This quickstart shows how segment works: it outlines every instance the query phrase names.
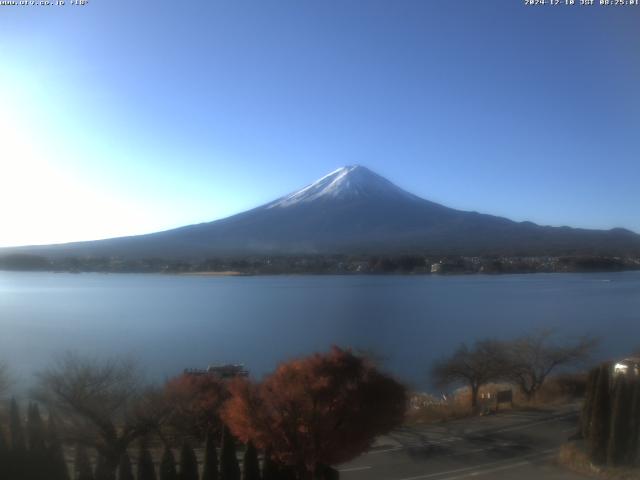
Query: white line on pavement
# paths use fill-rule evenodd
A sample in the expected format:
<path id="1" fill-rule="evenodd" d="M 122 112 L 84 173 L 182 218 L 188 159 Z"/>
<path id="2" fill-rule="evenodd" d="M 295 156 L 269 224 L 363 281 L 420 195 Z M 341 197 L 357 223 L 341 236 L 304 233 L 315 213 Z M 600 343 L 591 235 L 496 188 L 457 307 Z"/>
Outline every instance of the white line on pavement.
<path id="1" fill-rule="evenodd" d="M 560 416 L 549 419 L 539 421 L 522 425 L 518 425 L 510 427 L 506 427 L 488 432 L 489 435 L 496 433 L 511 431 L 516 430 L 529 428 L 530 427 L 553 422 L 566 419 L 576 414 L 568 414 L 566 415 Z"/>
<path id="2" fill-rule="evenodd" d="M 472 472 L 476 472 L 486 467 L 497 466 L 502 466 L 506 467 L 508 465 L 500 465 L 504 464 L 505 460 L 500 461 L 496 461 L 448 471 L 437 472 L 399 479 L 400 480 L 422 480 L 437 477 L 444 477 L 442 480 L 452 480 L 460 477 L 445 477 L 446 475 L 472 471 Z M 519 460 L 521 464 L 523 460 L 536 459 L 536 457 L 542 458 L 550 456 L 556 450 L 552 449 L 551 449 L 515 458 L 514 460 Z M 475 473 L 475 475 L 479 475 L 479 473 Z M 517 465 L 515 464 L 507 464 L 510 465 Z"/>
<path id="3" fill-rule="evenodd" d="M 385 449 L 379 450 L 375 450 L 367 452 L 365 453 L 368 455 L 383 453 L 392 452 L 402 450 L 406 447 L 404 447 L 398 446 L 400 447 L 396 447 Z"/>
<path id="4" fill-rule="evenodd" d="M 496 472 L 531 465 L 532 462 L 530 460 L 526 460 L 521 462 L 510 464 L 483 470 L 476 471 L 465 474 L 452 477 L 445 477 L 439 480 L 457 480 L 468 477 L 473 477 L 485 475 Z M 555 454 L 548 454 L 537 458 L 534 460 L 540 460 L 553 457 Z"/>
<path id="5" fill-rule="evenodd" d="M 473 477 L 483 475 L 490 473 L 493 473 L 498 471 L 530 465 L 530 461 L 525 461 L 517 463 L 494 468 L 481 471 L 477 471 L 457 476 L 453 477 L 447 477 L 440 480 L 456 480 L 461 479 L 467 477 Z"/>
<path id="6" fill-rule="evenodd" d="M 370 466 L 363 466 L 361 467 L 354 467 L 342 469 L 339 469 L 340 472 L 350 472 L 366 470 L 373 468 Z"/>
<path id="7" fill-rule="evenodd" d="M 506 432 L 516 430 L 526 429 L 530 427 L 563 420 L 576 414 L 575 413 L 571 413 L 535 422 L 501 428 L 487 432 L 480 431 L 470 432 L 470 435 L 484 434 L 488 436 L 497 433 Z M 451 437 L 443 439 L 428 441 L 421 446 L 436 445 L 442 445 L 446 443 L 452 443 L 456 441 L 463 441 L 465 437 Z M 401 446 L 377 450 L 366 452 L 366 455 L 368 455 L 393 452 L 411 448 L 411 445 Z M 564 429 L 561 433 L 565 433 Z"/>

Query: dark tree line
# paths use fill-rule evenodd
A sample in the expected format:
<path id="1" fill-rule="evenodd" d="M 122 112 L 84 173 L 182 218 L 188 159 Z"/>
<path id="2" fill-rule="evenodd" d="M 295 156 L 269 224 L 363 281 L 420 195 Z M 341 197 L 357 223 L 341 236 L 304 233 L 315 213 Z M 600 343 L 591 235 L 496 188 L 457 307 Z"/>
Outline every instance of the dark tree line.
<path id="1" fill-rule="evenodd" d="M 21 409 L 16 401 L 12 400 L 10 404 L 8 425 L 0 425 L 0 478 L 4 479 L 29 480 L 67 480 L 69 476 L 62 446 L 57 431 L 57 425 L 53 416 L 49 415 L 47 422 L 43 421 L 38 404 L 29 404 L 27 409 L 26 424 L 21 413 Z M 5 436 L 4 431 L 9 433 Z"/>
<path id="2" fill-rule="evenodd" d="M 134 469 L 129 453 L 125 450 L 119 457 L 116 472 L 112 471 L 108 462 L 99 451 L 87 449 L 82 443 L 75 446 L 73 458 L 68 463 L 64 455 L 63 445 L 57 432 L 54 417 L 50 415 L 47 422 L 42 419 L 38 404 L 29 404 L 25 420 L 17 403 L 14 399 L 10 405 L 8 423 L 0 425 L 0 479 L 7 480 L 193 480 L 260 480 L 262 476 L 257 449 L 250 444 L 245 447 L 242 471 L 236 454 L 236 441 L 226 428 L 221 443 L 220 460 L 214 442 L 208 438 L 206 443 L 201 475 L 196 453 L 187 440 L 181 446 L 178 463 L 171 448 L 165 446 L 160 462 L 156 465 L 146 441 L 140 441 Z M 278 479 L 286 477 L 271 474 L 263 478 Z"/>
<path id="3" fill-rule="evenodd" d="M 588 457 L 596 464 L 614 466 L 637 465 L 639 458 L 638 453 L 640 441 L 640 379 L 637 375 L 629 374 L 613 374 L 610 364 L 606 363 L 590 371 L 588 379 L 587 394 L 583 408 L 580 423 L 580 434 L 586 441 Z"/>
<path id="4" fill-rule="evenodd" d="M 390 377 L 378 371 L 374 364 L 362 356 L 336 347 L 329 352 L 285 363 L 259 385 L 242 378 L 229 379 L 209 374 L 186 373 L 169 381 L 162 388 L 151 388 L 144 383 L 133 363 L 123 360 L 99 360 L 73 355 L 65 355 L 41 373 L 32 397 L 35 401 L 23 413 L 15 400 L 11 402 L 6 419 L 0 418 L 0 480 L 334 480 L 339 474 L 331 466 L 345 462 L 367 450 L 375 437 L 396 427 L 402 422 L 406 408 L 405 388 Z M 45 406 L 48 413 L 45 421 L 38 405 Z M 200 459 L 192 445 L 203 446 Z"/>
<path id="5" fill-rule="evenodd" d="M 365 252 L 349 254 L 297 254 L 221 256 L 211 258 L 175 260 L 170 258 L 150 257 L 136 259 L 113 257 L 46 257 L 29 254 L 9 254 L 0 256 L 0 270 L 33 271 L 110 272 L 118 273 L 131 272 L 147 273 L 154 272 L 174 273 L 219 271 L 234 271 L 250 274 L 306 273 L 317 274 L 376 273 L 430 273 L 432 264 L 439 264 L 438 273 L 501 273 L 621 271 L 640 269 L 638 256 L 613 257 L 590 254 L 574 256 L 557 256 L 542 252 L 534 256 L 521 251 L 503 252 L 498 256 L 493 253 L 474 252 L 473 256 L 439 254 L 434 256 L 434 252 L 416 250 L 412 253 L 399 254 Z"/>

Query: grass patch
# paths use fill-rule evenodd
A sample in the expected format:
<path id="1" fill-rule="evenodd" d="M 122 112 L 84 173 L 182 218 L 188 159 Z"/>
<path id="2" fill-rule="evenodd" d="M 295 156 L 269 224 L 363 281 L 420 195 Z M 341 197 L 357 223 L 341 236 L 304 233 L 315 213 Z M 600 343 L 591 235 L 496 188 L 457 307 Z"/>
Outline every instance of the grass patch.
<path id="1" fill-rule="evenodd" d="M 538 392 L 534 399 L 529 400 L 518 390 L 517 386 L 506 383 L 493 383 L 485 385 L 480 389 L 477 409 L 474 413 L 471 407 L 471 396 L 469 388 L 463 387 L 458 389 L 448 396 L 439 397 L 427 394 L 416 393 L 411 397 L 410 406 L 406 420 L 406 424 L 419 424 L 440 422 L 513 409 L 523 411 L 539 411 L 552 410 L 557 407 L 581 400 L 584 395 L 586 380 L 586 374 L 562 374 L 549 378 Z M 496 397 L 498 391 L 513 390 L 513 406 L 509 404 L 500 404 L 496 411 Z"/>
<path id="2" fill-rule="evenodd" d="M 636 467 L 611 467 L 594 465 L 588 457 L 583 447 L 583 442 L 577 441 L 562 446 L 558 456 L 558 463 L 562 466 L 578 473 L 605 480 L 636 480 L 640 479 L 640 468 Z"/>
<path id="3" fill-rule="evenodd" d="M 407 414 L 406 421 L 407 424 L 423 424 L 440 422 L 458 419 L 468 417 L 472 415 L 471 409 L 457 404 L 441 403 L 443 404 L 428 404 L 412 410 Z"/>

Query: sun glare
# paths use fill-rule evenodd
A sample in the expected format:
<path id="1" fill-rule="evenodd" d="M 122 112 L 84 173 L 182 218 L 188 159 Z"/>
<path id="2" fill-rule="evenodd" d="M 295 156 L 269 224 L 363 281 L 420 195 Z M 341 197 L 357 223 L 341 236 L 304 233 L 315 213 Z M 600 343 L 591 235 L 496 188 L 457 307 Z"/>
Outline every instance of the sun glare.
<path id="1" fill-rule="evenodd" d="M 20 114 L 21 110 L 8 99 L 0 96 L 0 130 L 2 134 L 0 145 L 0 176 L 2 183 L 0 190 L 0 214 L 3 225 L 0 246 L 57 243 L 110 237 L 134 230 L 144 215 L 123 198 L 116 198 L 100 191 L 99 186 L 87 181 L 71 170 L 71 163 L 67 160 L 73 156 L 78 157 L 78 152 L 59 151 L 58 142 L 54 141 L 43 132 L 46 128 Z M 117 221 L 117 227 L 112 226 Z"/>

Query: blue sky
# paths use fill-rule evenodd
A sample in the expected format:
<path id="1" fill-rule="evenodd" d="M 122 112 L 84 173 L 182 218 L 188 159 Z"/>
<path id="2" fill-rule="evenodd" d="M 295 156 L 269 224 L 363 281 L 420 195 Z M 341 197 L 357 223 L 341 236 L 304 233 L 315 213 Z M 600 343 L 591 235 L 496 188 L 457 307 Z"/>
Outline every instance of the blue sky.
<path id="1" fill-rule="evenodd" d="M 90 0 L 87 6 L 0 7 L 0 215 L 4 223 L 0 245 L 60 242 L 149 232 L 219 218 L 262 204 L 300 187 L 344 164 L 363 164 L 417 195 L 452 206 L 546 224 L 604 228 L 622 226 L 640 232 L 640 134 L 640 7 L 529 7 L 519 1 L 335 0 L 220 1 L 194 2 Z"/>

